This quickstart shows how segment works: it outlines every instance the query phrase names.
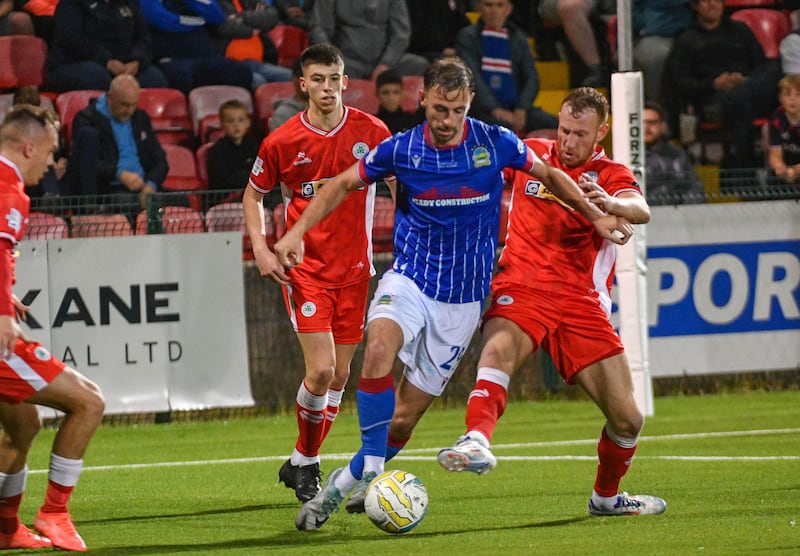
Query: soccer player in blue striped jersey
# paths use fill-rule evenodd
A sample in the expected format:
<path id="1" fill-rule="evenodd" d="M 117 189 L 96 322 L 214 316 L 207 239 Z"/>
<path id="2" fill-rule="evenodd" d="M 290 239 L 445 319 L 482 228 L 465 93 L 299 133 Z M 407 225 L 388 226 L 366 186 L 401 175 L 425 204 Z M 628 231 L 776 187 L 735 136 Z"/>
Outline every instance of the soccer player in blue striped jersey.
<path id="1" fill-rule="evenodd" d="M 280 261 L 288 269 L 303 262 L 303 234 L 327 215 L 352 191 L 382 178 L 397 180 L 393 266 L 381 278 L 368 311 L 368 335 L 356 397 L 363 445 L 347 466 L 332 471 L 319 494 L 304 504 L 295 520 L 298 530 L 318 530 L 355 487 L 382 472 L 387 454 L 394 455 L 409 439 L 414 427 L 435 398 L 440 395 L 458 365 L 478 325 L 484 297 L 488 294 L 498 236 L 503 167 L 510 167 L 531 173 L 562 201 L 590 220 L 599 234 L 615 243 L 625 243 L 633 230 L 625 220 L 604 213 L 586 199 L 578 185 L 563 172 L 544 163 L 509 130 L 466 117 L 474 94 L 474 77 L 463 61 L 454 56 L 436 60 L 425 74 L 420 100 L 426 115 L 425 123 L 383 141 L 359 162 L 324 185 L 294 225 L 274 247 Z M 406 365 L 395 395 L 392 367 L 396 356 Z M 394 437 L 388 437 L 391 422 Z"/>

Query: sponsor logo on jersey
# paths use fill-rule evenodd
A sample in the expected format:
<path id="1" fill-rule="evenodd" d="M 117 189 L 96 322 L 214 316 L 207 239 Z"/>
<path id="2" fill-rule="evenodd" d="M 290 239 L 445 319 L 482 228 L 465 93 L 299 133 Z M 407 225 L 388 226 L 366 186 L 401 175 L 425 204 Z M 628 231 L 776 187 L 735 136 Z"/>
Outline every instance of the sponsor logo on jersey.
<path id="1" fill-rule="evenodd" d="M 488 202 L 491 194 L 478 191 L 462 185 L 457 193 L 457 196 L 453 196 L 453 193 L 441 191 L 434 187 L 411 199 L 414 204 L 421 207 L 448 207 L 469 206 Z"/>
<path id="2" fill-rule="evenodd" d="M 496 304 L 505 306 L 510 305 L 514 303 L 514 300 L 512 296 L 506 295 L 502 295 L 496 299 Z"/>
<path id="3" fill-rule="evenodd" d="M 574 210 L 566 204 L 561 201 L 558 197 L 548 190 L 546 186 L 541 181 L 528 179 L 525 185 L 524 192 L 526 196 L 535 197 L 540 199 L 554 201 L 560 204 L 570 210 Z"/>
<path id="4" fill-rule="evenodd" d="M 379 297 L 377 301 L 377 305 L 390 305 L 392 301 L 392 296 L 389 294 L 384 294 Z"/>
<path id="5" fill-rule="evenodd" d="M 300 183 L 301 193 L 302 197 L 307 198 L 311 198 L 315 196 L 321 188 L 330 178 L 321 178 L 323 179 L 309 181 Z"/>
<path id="6" fill-rule="evenodd" d="M 313 302 L 307 301 L 301 307 L 301 314 L 306 317 L 314 316 L 317 310 L 316 306 Z"/>
<path id="7" fill-rule="evenodd" d="M 359 160 L 363 158 L 364 156 L 368 154 L 369 150 L 368 145 L 364 142 L 360 141 L 353 145 L 352 149 L 352 153 L 355 158 Z"/>
<path id="8" fill-rule="evenodd" d="M 37 346 L 33 352 L 34 356 L 39 360 L 44 362 L 51 359 L 51 355 L 48 350 L 41 346 Z"/>
<path id="9" fill-rule="evenodd" d="M 8 225 L 16 234 L 19 234 L 23 224 L 24 219 L 21 213 L 18 209 L 14 208 L 10 208 L 6 218 Z"/>
<path id="10" fill-rule="evenodd" d="M 259 176 L 264 170 L 263 164 L 263 160 L 259 157 L 257 157 L 254 163 L 251 171 L 254 176 Z"/>
<path id="11" fill-rule="evenodd" d="M 300 151 L 297 155 L 296 159 L 293 163 L 294 166 L 300 166 L 298 165 L 308 164 L 312 163 L 312 160 L 306 156 L 306 152 Z"/>
<path id="12" fill-rule="evenodd" d="M 472 158 L 473 164 L 475 168 L 479 168 L 485 166 L 491 166 L 491 158 L 488 149 L 483 146 L 478 146 L 473 149 Z"/>

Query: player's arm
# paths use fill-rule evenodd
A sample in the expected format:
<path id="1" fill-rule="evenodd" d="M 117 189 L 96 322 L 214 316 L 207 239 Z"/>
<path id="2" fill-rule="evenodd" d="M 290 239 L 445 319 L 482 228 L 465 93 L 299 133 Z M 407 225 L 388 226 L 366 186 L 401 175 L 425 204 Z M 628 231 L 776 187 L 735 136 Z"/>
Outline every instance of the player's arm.
<path id="1" fill-rule="evenodd" d="M 643 224 L 649 222 L 651 214 L 649 206 L 644 198 L 640 193 L 633 191 L 622 191 L 616 196 L 609 195 L 607 191 L 588 175 L 584 174 L 580 178 L 578 184 L 583 190 L 586 198 L 606 212 L 624 218 L 632 224 Z"/>
<path id="2" fill-rule="evenodd" d="M 254 257 L 261 276 L 267 277 L 282 285 L 289 283 L 288 277 L 278 259 L 268 246 L 266 238 L 264 209 L 262 203 L 264 195 L 248 185 L 245 190 L 242 203 L 246 229 L 252 245 Z"/>
<path id="3" fill-rule="evenodd" d="M 0 358 L 6 359 L 14 353 L 17 337 L 29 342 L 20 328 L 17 319 L 15 301 L 15 297 L 12 291 L 13 273 L 11 258 L 14 247 L 12 241 L 5 237 L 0 239 Z"/>
<path id="4" fill-rule="evenodd" d="M 562 201 L 577 211 L 591 221 L 600 236 L 614 243 L 623 244 L 627 242 L 631 235 L 630 227 L 619 221 L 615 215 L 606 214 L 592 202 L 585 197 L 582 190 L 571 177 L 561 170 L 544 163 L 537 157 L 530 174 L 542 181 L 548 189 Z"/>
<path id="5" fill-rule="evenodd" d="M 345 198 L 351 191 L 363 185 L 358 176 L 356 163 L 324 184 L 317 193 L 294 224 L 280 240 L 275 244 L 274 249 L 280 263 L 289 268 L 302 263 L 304 248 L 302 238 L 307 231 L 333 211 Z"/>

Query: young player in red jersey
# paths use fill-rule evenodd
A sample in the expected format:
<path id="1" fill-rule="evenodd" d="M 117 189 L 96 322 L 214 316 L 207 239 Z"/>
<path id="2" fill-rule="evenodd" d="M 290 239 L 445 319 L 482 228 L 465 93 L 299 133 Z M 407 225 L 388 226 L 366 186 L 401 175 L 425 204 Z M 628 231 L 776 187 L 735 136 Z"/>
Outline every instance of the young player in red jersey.
<path id="1" fill-rule="evenodd" d="M 439 452 L 439 464 L 451 471 L 489 472 L 497 463 L 488 447 L 497 422 L 505 410 L 509 379 L 528 354 L 541 347 L 551 355 L 563 378 L 570 384 L 579 384 L 602 410 L 606 419 L 598 446 L 599 465 L 588 510 L 591 515 L 659 514 L 666 510 L 666 502 L 654 496 L 619 493 L 619 485 L 634 456 L 644 419 L 634 400 L 631 375 L 622 345 L 609 320 L 615 252 L 615 246 L 598 235 L 589 221 L 564 204 L 540 182 L 523 172 L 513 171 L 513 192 L 506 243 L 492 285 L 491 305 L 483 317 L 483 344 L 475 386 L 469 397 L 466 416 L 467 433 L 452 447 Z M 649 222 L 650 210 L 630 169 L 608 159 L 599 144 L 608 133 L 608 103 L 601 93 L 590 87 L 573 89 L 561 104 L 557 141 L 534 139 L 525 141 L 542 160 L 567 172 L 584 190 L 586 196 L 604 210 L 633 224 Z"/>
<path id="2" fill-rule="evenodd" d="M 27 310 L 13 295 L 15 246 L 23 235 L 27 221 L 30 201 L 24 190 L 25 184 L 37 184 L 50 163 L 57 144 L 57 121 L 50 110 L 20 104 L 7 115 L 0 129 L 0 419 L 4 433 L 0 442 L 0 548 L 39 548 L 51 546 L 73 551 L 86 551 L 86 545 L 75 529 L 67 508 L 69 498 L 82 470 L 82 457 L 95 430 L 102 420 L 104 404 L 99 387 L 51 355 L 43 346 L 26 338 L 17 321 L 18 313 L 23 319 Z M 20 522 L 18 514 L 27 475 L 27 456 L 34 438 L 42 425 L 35 404 L 47 406 L 66 413 L 55 437 L 51 454 L 48 485 L 43 505 L 37 513 L 34 526 L 44 537 L 35 534 Z"/>
<path id="3" fill-rule="evenodd" d="M 320 489 L 319 450 L 337 414 L 356 346 L 362 340 L 369 281 L 373 274 L 371 236 L 375 185 L 366 186 L 349 198 L 307 237 L 304 265 L 286 272 L 266 243 L 261 203 L 264 195 L 279 184 L 285 200 L 287 229 L 291 228 L 325 182 L 351 166 L 390 134 L 384 123 L 372 116 L 342 104 L 342 92 L 347 85 L 342 54 L 337 48 L 327 44 L 315 44 L 304 51 L 300 58 L 303 74 L 300 84 L 309 97 L 309 109 L 291 118 L 264 139 L 253 167 L 243 203 L 248 232 L 253 244 L 255 259 L 261 274 L 282 285 L 287 309 L 301 345 L 306 365 L 304 379 L 297 392 L 296 409 L 299 432 L 294 451 L 279 471 L 279 479 L 295 491 L 297 498 L 304 502 L 314 497 Z"/>

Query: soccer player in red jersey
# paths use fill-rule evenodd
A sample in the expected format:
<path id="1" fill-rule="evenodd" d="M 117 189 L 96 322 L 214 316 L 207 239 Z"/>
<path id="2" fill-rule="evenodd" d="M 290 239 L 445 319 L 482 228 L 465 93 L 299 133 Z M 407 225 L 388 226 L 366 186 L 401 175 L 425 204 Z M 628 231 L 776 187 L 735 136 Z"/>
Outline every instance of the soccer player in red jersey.
<path id="1" fill-rule="evenodd" d="M 288 313 L 301 345 L 305 361 L 305 375 L 297 393 L 296 411 L 299 433 L 293 453 L 279 470 L 279 479 L 294 490 L 297 498 L 304 502 L 314 497 L 320 489 L 319 450 L 337 414 L 357 344 L 362 340 L 369 282 L 375 272 L 372 262 L 371 230 L 376 185 L 369 184 L 350 197 L 306 237 L 305 264 L 287 272 L 267 245 L 264 233 L 262 197 L 276 186 L 281 187 L 285 202 L 287 229 L 291 228 L 325 182 L 351 166 L 390 134 L 384 123 L 375 117 L 342 104 L 342 92 L 347 85 L 342 54 L 335 46 L 316 43 L 304 51 L 300 59 L 303 72 L 300 84 L 309 97 L 309 108 L 291 118 L 264 139 L 253 167 L 242 205 L 259 272 L 282 286 Z"/>
<path id="2" fill-rule="evenodd" d="M 472 471 L 483 475 L 495 467 L 496 459 L 488 447 L 497 422 L 505 410 L 509 379 L 527 355 L 540 347 L 550 354 L 563 378 L 570 384 L 579 384 L 599 407 L 606 419 L 598 445 L 599 464 L 588 510 L 591 515 L 661 514 L 666 509 L 665 501 L 655 496 L 619 493 L 619 485 L 634 456 L 644 419 L 635 402 L 631 375 L 621 341 L 609 321 L 615 254 L 615 245 L 599 236 L 589 221 L 562 202 L 539 181 L 525 173 L 513 171 L 513 191 L 506 242 L 492 284 L 491 304 L 483 318 L 483 344 L 475 386 L 469 397 L 466 415 L 467 432 L 453 447 L 442 450 L 437 459 L 449 471 Z M 600 144 L 608 132 L 608 104 L 604 96 L 593 88 L 585 87 L 570 91 L 561 105 L 557 140 L 530 139 L 525 141 L 542 160 L 568 173 L 598 207 L 633 224 L 649 222 L 651 213 L 633 173 L 626 167 L 607 158 Z"/>
<path id="3" fill-rule="evenodd" d="M 0 421 L 3 431 L 0 441 L 0 548 L 39 548 L 51 546 L 72 551 L 86 551 L 86 545 L 75 529 L 67 507 L 68 501 L 82 469 L 84 453 L 95 430 L 102 420 L 104 403 L 99 387 L 54 357 L 42 345 L 26 338 L 17 321 L 17 315 L 24 319 L 28 308 L 20 303 L 13 294 L 15 249 L 27 223 L 30 201 L 24 190 L 25 184 L 37 184 L 50 163 L 57 144 L 57 125 L 55 115 L 50 110 L 20 104 L 9 112 L 0 128 Z M 51 453 L 48 484 L 44 503 L 37 513 L 34 526 L 43 536 L 36 535 L 20 522 L 18 513 L 27 477 L 27 456 L 34 438 L 42 426 L 36 404 L 50 407 L 66 413 L 55 437 Z"/>

